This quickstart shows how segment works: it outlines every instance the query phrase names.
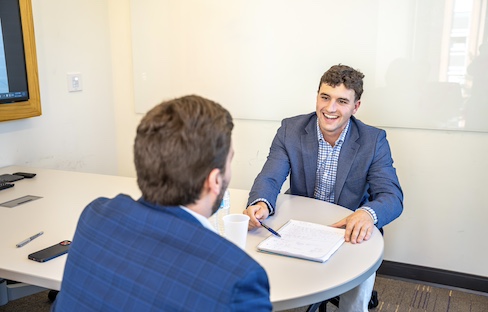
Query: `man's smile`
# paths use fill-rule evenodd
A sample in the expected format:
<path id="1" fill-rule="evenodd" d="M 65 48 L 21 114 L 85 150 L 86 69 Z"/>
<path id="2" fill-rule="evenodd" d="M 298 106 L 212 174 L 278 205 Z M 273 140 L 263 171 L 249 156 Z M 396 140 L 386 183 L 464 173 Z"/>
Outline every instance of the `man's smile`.
<path id="1" fill-rule="evenodd" d="M 340 118 L 338 116 L 334 116 L 323 113 L 323 116 L 328 119 L 335 119 Z"/>

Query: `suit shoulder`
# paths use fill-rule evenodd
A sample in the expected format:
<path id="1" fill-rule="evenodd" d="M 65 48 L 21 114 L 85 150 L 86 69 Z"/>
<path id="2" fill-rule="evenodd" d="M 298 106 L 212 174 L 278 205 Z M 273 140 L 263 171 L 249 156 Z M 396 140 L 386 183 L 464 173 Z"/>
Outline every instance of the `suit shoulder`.
<path id="1" fill-rule="evenodd" d="M 120 210 L 120 207 L 126 208 L 131 206 L 138 205 L 136 201 L 129 196 L 124 194 L 120 194 L 112 198 L 100 197 L 95 199 L 86 206 L 83 211 L 82 215 L 95 212 L 98 213 L 106 213 L 112 210 L 116 207 Z"/>
<path id="2" fill-rule="evenodd" d="M 295 135 L 304 133 L 304 132 L 310 131 L 310 129 L 315 127 L 314 125 L 316 122 L 316 112 L 307 114 L 299 115 L 283 119 L 281 123 L 281 127 L 280 127 L 282 131 L 286 131 L 286 133 L 291 133 Z"/>
<path id="3" fill-rule="evenodd" d="M 282 121 L 282 123 L 287 124 L 308 124 L 311 120 L 315 118 L 316 114 L 317 113 L 313 112 L 311 113 L 298 115 L 290 117 L 284 118 Z"/>
<path id="4" fill-rule="evenodd" d="M 364 134 L 373 135 L 374 137 L 387 132 L 385 130 L 377 127 L 366 124 L 353 116 L 352 118 L 351 116 L 351 120 L 353 123 L 357 128 L 359 133 Z"/>

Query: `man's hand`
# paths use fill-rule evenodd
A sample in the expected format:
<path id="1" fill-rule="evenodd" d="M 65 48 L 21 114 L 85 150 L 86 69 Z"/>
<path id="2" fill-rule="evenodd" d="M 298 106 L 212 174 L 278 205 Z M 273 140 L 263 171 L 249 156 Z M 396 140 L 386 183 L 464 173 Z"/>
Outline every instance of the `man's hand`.
<path id="1" fill-rule="evenodd" d="M 250 219 L 248 229 L 251 230 L 253 229 L 261 226 L 259 220 L 265 220 L 269 215 L 269 211 L 267 205 L 263 202 L 259 202 L 255 204 L 255 205 L 247 207 L 248 208 L 243 211 L 243 214 L 249 215 Z"/>
<path id="2" fill-rule="evenodd" d="M 353 244 L 360 243 L 369 239 L 373 233 L 374 225 L 373 221 L 369 213 L 363 210 L 359 209 L 347 217 L 331 225 L 332 227 L 341 228 L 345 227 L 345 241 Z"/>

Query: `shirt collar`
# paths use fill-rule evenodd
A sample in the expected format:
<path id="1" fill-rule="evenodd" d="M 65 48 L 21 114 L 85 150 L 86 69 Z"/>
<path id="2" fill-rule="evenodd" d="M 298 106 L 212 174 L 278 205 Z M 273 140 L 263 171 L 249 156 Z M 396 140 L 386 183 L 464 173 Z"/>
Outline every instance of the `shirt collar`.
<path id="1" fill-rule="evenodd" d="M 342 131 L 340 136 L 335 143 L 336 147 L 339 144 L 344 142 L 346 134 L 347 134 L 350 123 L 350 121 L 349 119 L 346 126 Z M 316 126 L 319 143 L 322 139 L 322 141 L 326 142 L 321 131 L 320 130 L 318 119 L 317 120 Z"/>
<path id="2" fill-rule="evenodd" d="M 213 227 L 207 218 L 193 211 L 186 207 L 182 206 L 179 207 L 181 208 L 190 214 L 194 217 L 205 227 L 217 233 L 216 229 Z"/>

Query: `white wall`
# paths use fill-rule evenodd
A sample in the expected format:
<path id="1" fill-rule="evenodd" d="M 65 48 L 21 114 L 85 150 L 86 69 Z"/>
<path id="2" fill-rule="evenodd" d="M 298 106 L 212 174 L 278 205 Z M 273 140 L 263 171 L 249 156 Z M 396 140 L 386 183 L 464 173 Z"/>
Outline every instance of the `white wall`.
<path id="1" fill-rule="evenodd" d="M 405 209 L 400 218 L 385 228 L 385 259 L 395 261 L 479 275 L 488 277 L 488 268 L 485 263 L 488 252 L 485 238 L 486 221 L 488 217 L 488 205 L 486 199 L 486 175 L 488 171 L 487 157 L 488 153 L 488 133 L 481 133 L 395 129 L 387 129 L 398 173 L 405 195 Z"/>
<path id="2" fill-rule="evenodd" d="M 116 135 L 112 76 L 112 53 L 110 45 L 108 11 L 107 2 L 98 0 L 76 1 L 32 0 L 38 64 L 42 111 L 42 116 L 28 119 L 0 123 L 0 166 L 15 164 L 29 166 L 117 174 L 117 165 Z M 83 92 L 68 93 L 66 75 L 71 72 L 81 72 L 83 81 Z"/>
<path id="3" fill-rule="evenodd" d="M 137 124 L 141 116 L 135 113 L 133 97 L 130 9 L 129 0 L 94 0 L 76 1 L 54 0 L 33 0 L 43 116 L 24 120 L 0 123 L 0 167 L 14 164 L 134 176 L 132 160 L 132 144 Z M 386 228 L 385 260 L 395 261 L 479 275 L 488 277 L 488 268 L 484 264 L 488 256 L 482 222 L 488 219 L 488 205 L 484 199 L 485 176 L 488 172 L 488 133 L 386 128 L 399 176 L 405 193 L 405 210 L 402 216 Z M 233 178 L 230 187 L 248 189 L 265 161 L 271 141 L 279 125 L 277 121 L 235 120 L 235 128 L 233 136 L 236 153 L 233 164 Z M 65 75 L 72 70 L 83 73 L 84 92 L 74 94 L 67 92 Z M 305 101 L 302 105 L 308 105 L 312 111 L 315 103 Z M 368 106 L 363 103 L 361 110 L 367 110 Z"/>
<path id="4" fill-rule="evenodd" d="M 236 0 L 232 1 L 212 0 L 131 0 L 135 104 L 137 112 L 143 113 L 152 107 L 152 102 L 192 93 L 197 93 L 223 103 L 235 117 L 241 119 L 278 121 L 286 117 L 309 112 L 306 102 L 313 101 L 318 79 L 327 68 L 337 63 L 350 64 L 364 72 L 366 89 L 363 100 L 370 103 L 366 113 L 370 123 L 387 127 L 481 131 L 488 132 L 488 125 L 482 117 L 488 113 L 484 98 L 488 95 L 476 87 L 488 85 L 486 58 L 488 49 L 479 49 L 484 38 L 488 38 L 486 8 L 479 8 L 480 0 L 447 1 L 443 0 L 373 0 L 367 1 L 337 0 Z M 398 96 L 407 90 L 409 96 Z"/>

